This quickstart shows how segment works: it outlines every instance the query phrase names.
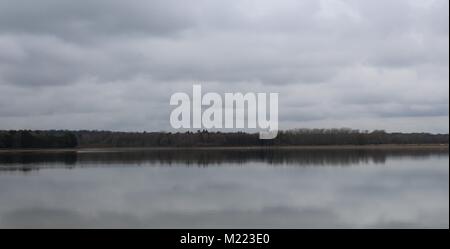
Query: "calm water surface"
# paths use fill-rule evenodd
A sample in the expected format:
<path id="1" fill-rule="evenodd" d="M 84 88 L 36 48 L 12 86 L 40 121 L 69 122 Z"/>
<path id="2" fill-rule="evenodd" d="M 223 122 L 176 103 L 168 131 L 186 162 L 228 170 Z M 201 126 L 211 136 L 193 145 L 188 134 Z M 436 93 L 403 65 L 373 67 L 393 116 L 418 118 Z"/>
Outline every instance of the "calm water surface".
<path id="1" fill-rule="evenodd" d="M 0 228 L 219 228 L 449 228 L 449 150 L 409 149 L 383 150 L 282 149 L 272 150 L 250 149 L 222 150 L 160 150 L 52 153 L 0 153 Z"/>

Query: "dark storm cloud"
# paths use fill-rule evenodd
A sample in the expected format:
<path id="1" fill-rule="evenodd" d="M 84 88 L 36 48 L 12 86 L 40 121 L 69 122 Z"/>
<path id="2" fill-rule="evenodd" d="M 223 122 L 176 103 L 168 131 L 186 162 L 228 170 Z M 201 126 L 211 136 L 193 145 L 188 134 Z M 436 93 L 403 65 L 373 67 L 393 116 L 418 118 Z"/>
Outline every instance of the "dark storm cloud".
<path id="1" fill-rule="evenodd" d="M 167 129 L 169 113 L 168 99 L 173 92 L 188 91 L 193 83 L 202 82 L 209 90 L 222 92 L 247 91 L 280 92 L 280 105 L 281 125 L 285 127 L 310 126 L 345 126 L 364 128 L 375 119 L 386 129 L 405 130 L 448 131 L 448 74 L 449 51 L 448 0 L 425 1 L 405 0 L 394 1 L 354 0 L 210 1 L 140 0 L 124 1 L 0 0 L 0 128 L 98 128 L 127 130 L 144 129 Z M 404 118 L 413 118 L 414 127 L 404 128 L 412 120 Z"/>

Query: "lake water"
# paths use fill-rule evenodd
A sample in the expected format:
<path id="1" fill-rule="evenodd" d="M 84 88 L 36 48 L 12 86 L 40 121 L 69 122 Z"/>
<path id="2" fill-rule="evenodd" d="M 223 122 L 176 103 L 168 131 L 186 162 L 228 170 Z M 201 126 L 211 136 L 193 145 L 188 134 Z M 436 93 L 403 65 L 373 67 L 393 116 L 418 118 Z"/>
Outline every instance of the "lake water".
<path id="1" fill-rule="evenodd" d="M 0 228 L 6 228 L 449 228 L 449 160 L 448 149 L 355 149 L 225 149 L 204 149 L 200 150 L 156 150 L 47 153 L 0 153 Z"/>

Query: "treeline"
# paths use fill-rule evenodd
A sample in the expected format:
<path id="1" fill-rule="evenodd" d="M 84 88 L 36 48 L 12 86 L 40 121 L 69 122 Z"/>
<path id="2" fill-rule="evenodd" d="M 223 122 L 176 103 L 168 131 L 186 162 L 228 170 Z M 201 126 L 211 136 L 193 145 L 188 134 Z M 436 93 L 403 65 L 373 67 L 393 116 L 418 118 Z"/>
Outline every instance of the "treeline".
<path id="1" fill-rule="evenodd" d="M 40 131 L 20 130 L 18 131 L 12 130 L 8 131 L 0 131 L 0 148 L 73 148 L 78 146 L 78 140 L 75 132 L 67 131 Z"/>
<path id="2" fill-rule="evenodd" d="M 280 131 L 276 139 L 270 140 L 260 140 L 257 133 L 232 132 L 228 133 L 203 131 L 179 133 L 155 132 L 122 132 L 100 131 L 63 131 L 59 130 L 41 131 L 20 130 L 16 131 L 0 131 L 0 148 L 70 148 L 79 147 L 83 148 L 122 147 L 182 147 L 205 146 L 290 146 L 313 145 L 368 145 L 391 144 L 448 144 L 449 138 L 448 134 L 410 133 L 388 133 L 384 131 L 363 131 L 348 129 L 295 129 L 297 130 Z"/>

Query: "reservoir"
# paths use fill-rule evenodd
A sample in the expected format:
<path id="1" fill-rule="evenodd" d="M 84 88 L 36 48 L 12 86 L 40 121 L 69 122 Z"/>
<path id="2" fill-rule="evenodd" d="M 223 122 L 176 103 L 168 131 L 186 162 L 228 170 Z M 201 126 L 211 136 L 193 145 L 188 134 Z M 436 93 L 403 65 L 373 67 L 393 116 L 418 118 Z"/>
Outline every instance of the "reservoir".
<path id="1" fill-rule="evenodd" d="M 449 228 L 449 162 L 448 147 L 440 149 L 400 148 L 355 149 L 323 148 L 279 148 L 153 149 L 5 152 L 0 153 L 0 228 L 7 228 Z"/>

